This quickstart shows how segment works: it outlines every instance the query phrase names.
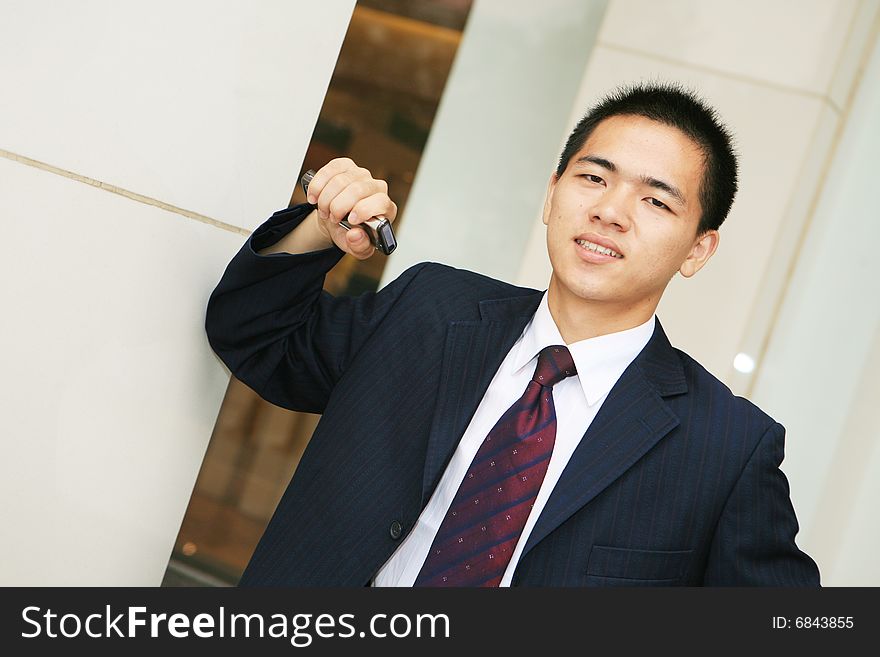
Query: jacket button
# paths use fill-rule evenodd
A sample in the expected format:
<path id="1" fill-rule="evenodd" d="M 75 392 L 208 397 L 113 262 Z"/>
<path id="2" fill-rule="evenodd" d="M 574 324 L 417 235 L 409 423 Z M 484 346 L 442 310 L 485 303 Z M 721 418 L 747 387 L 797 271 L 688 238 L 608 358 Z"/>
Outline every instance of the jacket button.
<path id="1" fill-rule="evenodd" d="M 393 521 L 390 526 L 389 532 L 392 539 L 397 540 L 401 537 L 403 528 L 402 524 L 398 521 Z"/>

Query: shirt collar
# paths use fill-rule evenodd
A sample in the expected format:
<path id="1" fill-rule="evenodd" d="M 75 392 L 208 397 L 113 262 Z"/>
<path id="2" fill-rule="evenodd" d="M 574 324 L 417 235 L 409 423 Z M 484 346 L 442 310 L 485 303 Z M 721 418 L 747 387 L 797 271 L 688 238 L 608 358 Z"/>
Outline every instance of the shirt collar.
<path id="1" fill-rule="evenodd" d="M 653 334 L 655 325 L 655 314 L 639 326 L 621 331 L 582 340 L 567 345 L 578 372 L 577 376 L 588 404 L 592 406 L 608 394 L 622 373 L 648 342 Z M 518 372 L 523 368 L 528 367 L 533 370 L 537 362 L 537 355 L 544 347 L 556 344 L 565 344 L 549 310 L 547 295 L 545 291 L 538 308 L 514 348 L 513 359 L 514 370 Z"/>

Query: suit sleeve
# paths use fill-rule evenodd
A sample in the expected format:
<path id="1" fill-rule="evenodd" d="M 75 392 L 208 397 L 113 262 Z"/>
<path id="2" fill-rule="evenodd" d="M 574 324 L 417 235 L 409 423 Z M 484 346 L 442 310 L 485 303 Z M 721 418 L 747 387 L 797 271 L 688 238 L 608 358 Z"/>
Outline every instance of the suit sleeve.
<path id="1" fill-rule="evenodd" d="M 322 289 L 325 275 L 345 254 L 337 246 L 309 253 L 260 255 L 256 252 L 276 242 L 302 222 L 313 206 L 301 204 L 276 213 L 256 230 L 230 262 L 208 301 L 205 325 L 210 346 L 234 375 L 268 401 L 288 409 L 321 414 L 336 383 L 357 353 L 423 265 L 411 267 L 379 292 L 365 293 L 357 297 L 334 297 Z"/>
<path id="2" fill-rule="evenodd" d="M 795 539 L 799 527 L 791 501 L 788 480 L 779 468 L 784 456 L 784 441 L 785 429 L 778 423 L 774 423 L 764 433 L 727 500 L 712 541 L 704 579 L 704 586 L 749 586 L 820 587 L 820 575 L 816 563 L 796 546 Z"/>

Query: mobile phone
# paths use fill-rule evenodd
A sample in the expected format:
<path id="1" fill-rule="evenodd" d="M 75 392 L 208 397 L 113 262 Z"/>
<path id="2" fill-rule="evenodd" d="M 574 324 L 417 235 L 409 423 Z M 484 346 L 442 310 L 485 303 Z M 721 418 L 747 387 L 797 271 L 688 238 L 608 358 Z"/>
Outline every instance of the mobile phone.
<path id="1" fill-rule="evenodd" d="M 352 225 L 348 223 L 347 219 L 343 219 L 339 223 L 347 229 L 360 228 L 364 230 L 370 239 L 375 248 L 376 248 L 386 255 L 390 255 L 397 247 L 397 242 L 390 221 L 384 217 L 375 217 L 358 224 Z M 304 192 L 308 197 L 308 186 L 316 172 L 310 169 L 304 173 L 301 179 L 301 185 Z"/>

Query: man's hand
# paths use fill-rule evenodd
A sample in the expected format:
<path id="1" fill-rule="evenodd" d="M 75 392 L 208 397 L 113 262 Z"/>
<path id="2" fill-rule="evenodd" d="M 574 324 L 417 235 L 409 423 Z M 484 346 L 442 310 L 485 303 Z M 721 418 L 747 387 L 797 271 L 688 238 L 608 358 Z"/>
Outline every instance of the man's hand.
<path id="1" fill-rule="evenodd" d="M 317 171 L 308 187 L 308 202 L 317 205 L 317 210 L 307 219 L 313 221 L 321 234 L 341 249 L 359 259 L 365 259 L 374 254 L 375 248 L 364 230 L 354 227 L 349 231 L 338 223 L 345 218 L 353 227 L 374 217 L 383 216 L 393 223 L 397 213 L 397 206 L 388 195 L 388 185 L 384 180 L 374 179 L 369 170 L 359 167 L 349 158 L 336 158 Z"/>

